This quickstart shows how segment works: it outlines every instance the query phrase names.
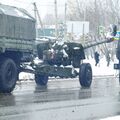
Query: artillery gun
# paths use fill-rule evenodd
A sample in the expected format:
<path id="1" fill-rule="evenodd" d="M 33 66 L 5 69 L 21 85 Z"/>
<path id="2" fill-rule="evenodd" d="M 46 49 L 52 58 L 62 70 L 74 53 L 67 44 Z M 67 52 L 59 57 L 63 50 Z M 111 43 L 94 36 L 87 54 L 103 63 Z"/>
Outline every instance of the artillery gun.
<path id="1" fill-rule="evenodd" d="M 82 63 L 82 59 L 83 61 L 85 59 L 85 55 L 84 50 L 90 47 L 104 43 L 111 42 L 111 39 L 92 44 L 89 46 L 82 46 L 82 44 L 74 43 L 65 43 L 62 45 L 56 45 L 52 43 L 52 47 L 48 46 L 49 45 L 47 42 L 44 45 L 40 43 L 41 44 L 36 45 L 36 31 L 35 24 L 36 22 L 34 18 L 26 11 L 22 9 L 5 5 L 0 4 L 0 26 L 1 24 L 0 31 L 0 92 L 7 92 L 7 93 L 11 92 L 15 88 L 16 82 L 19 78 L 19 73 L 23 71 L 33 73 L 35 74 L 35 82 L 39 85 L 47 85 L 49 75 L 50 76 L 56 76 L 68 78 L 70 77 L 73 78 L 79 76 L 79 79 L 81 86 L 86 87 L 90 87 L 92 80 L 92 69 L 90 64 L 88 63 Z M 37 47 L 38 49 L 38 56 L 41 60 L 42 57 L 42 63 L 36 64 L 33 61 L 34 57 L 34 53 L 36 50 Z M 31 64 L 27 64 L 32 67 L 32 69 L 28 69 L 24 63 L 29 63 L 27 62 L 31 62 Z M 79 72 L 75 69 L 75 68 L 79 68 Z M 46 46 L 44 48 L 40 48 L 44 46 Z"/>
<path id="2" fill-rule="evenodd" d="M 38 85 L 47 85 L 48 80 L 48 76 L 52 76 L 56 77 L 58 76 L 62 78 L 74 78 L 78 76 L 79 76 L 79 81 L 81 86 L 84 87 L 90 87 L 92 82 L 92 69 L 90 63 L 83 63 L 83 61 L 85 58 L 85 54 L 84 50 L 94 46 L 99 45 L 104 43 L 108 43 L 113 41 L 113 39 L 106 39 L 106 40 L 98 42 L 93 43 L 87 46 L 83 46 L 82 44 L 73 42 L 64 42 L 61 44 L 56 43 L 51 46 L 54 46 L 50 49 L 44 49 L 42 53 L 43 55 L 43 62 L 39 64 L 34 64 L 35 74 L 35 80 Z M 79 68 L 79 72 L 75 69 L 75 68 Z M 41 48 L 40 49 L 41 51 Z M 38 50 L 39 52 L 39 49 Z M 39 57 L 39 54 L 38 55 Z"/>

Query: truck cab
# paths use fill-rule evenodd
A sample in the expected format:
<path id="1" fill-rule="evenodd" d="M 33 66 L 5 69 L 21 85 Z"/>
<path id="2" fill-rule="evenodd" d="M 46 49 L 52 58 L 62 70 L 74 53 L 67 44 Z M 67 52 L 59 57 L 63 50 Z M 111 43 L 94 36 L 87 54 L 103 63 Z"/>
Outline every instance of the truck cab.
<path id="1" fill-rule="evenodd" d="M 20 8 L 18 8 L 6 5 L 0 4 L 0 92 L 11 92 L 14 88 L 19 75 L 19 71 L 20 65 L 22 62 L 30 62 L 31 60 L 31 56 L 33 52 L 34 48 L 35 38 L 36 38 L 35 19 L 26 11 Z"/>

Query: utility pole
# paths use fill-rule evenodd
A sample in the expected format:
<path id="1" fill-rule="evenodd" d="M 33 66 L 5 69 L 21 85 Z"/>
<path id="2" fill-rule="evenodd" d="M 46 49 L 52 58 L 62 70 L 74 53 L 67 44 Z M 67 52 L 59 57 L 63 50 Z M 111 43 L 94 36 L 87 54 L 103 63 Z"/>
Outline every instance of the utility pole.
<path id="1" fill-rule="evenodd" d="M 37 12 L 35 5 L 35 3 L 33 3 L 34 9 L 34 15 L 36 22 L 35 26 L 36 32 L 36 36 L 38 37 L 37 24 L 37 15 L 36 10 Z"/>
<path id="2" fill-rule="evenodd" d="M 94 0 L 95 10 L 95 24 L 94 22 L 95 26 L 95 34 L 98 35 L 99 22 L 99 21 L 98 17 L 99 13 L 98 7 L 97 0 Z"/>
<path id="3" fill-rule="evenodd" d="M 35 18 L 37 21 L 37 17 L 38 15 L 39 22 L 41 26 L 42 30 L 43 28 L 43 26 L 41 18 L 38 10 L 37 7 L 36 3 L 34 2 L 33 4 L 34 6 Z"/>
<path id="4" fill-rule="evenodd" d="M 57 40 L 58 38 L 58 22 L 57 9 L 57 0 L 54 1 L 55 7 L 55 34 Z"/>
<path id="5" fill-rule="evenodd" d="M 34 7 L 34 11 L 36 22 L 36 34 L 38 37 L 37 24 L 37 18 L 38 18 L 40 26 L 41 26 L 41 30 L 44 36 L 45 36 L 45 33 L 43 24 L 38 10 L 36 3 L 34 1 L 33 5 Z"/>
<path id="6" fill-rule="evenodd" d="M 37 13 L 36 10 L 37 12 L 35 5 L 37 4 L 33 3 L 34 7 L 34 16 L 37 21 Z"/>
<path id="7" fill-rule="evenodd" d="M 83 30 L 82 28 L 83 32 L 83 43 L 85 46 L 85 26 L 86 14 L 86 5 L 85 7 L 84 14 L 83 18 L 84 16 L 83 21 Z"/>
<path id="8" fill-rule="evenodd" d="M 71 38 L 73 42 L 73 36 L 74 24 L 72 22 L 71 34 Z"/>
<path id="9" fill-rule="evenodd" d="M 67 3 L 65 3 L 65 12 L 64 25 L 64 38 L 66 41 L 67 37 L 66 39 L 67 29 L 66 21 L 67 13 L 66 15 L 67 11 Z"/>

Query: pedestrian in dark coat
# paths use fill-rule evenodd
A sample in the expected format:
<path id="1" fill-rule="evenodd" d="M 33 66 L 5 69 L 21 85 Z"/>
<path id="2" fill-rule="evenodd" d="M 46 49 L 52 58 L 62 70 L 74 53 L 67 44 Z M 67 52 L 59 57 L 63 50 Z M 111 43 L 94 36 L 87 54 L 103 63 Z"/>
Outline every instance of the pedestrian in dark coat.
<path id="1" fill-rule="evenodd" d="M 100 56 L 98 52 L 96 51 L 94 55 L 95 61 L 95 65 L 96 67 L 99 62 L 100 61 L 99 56 Z"/>

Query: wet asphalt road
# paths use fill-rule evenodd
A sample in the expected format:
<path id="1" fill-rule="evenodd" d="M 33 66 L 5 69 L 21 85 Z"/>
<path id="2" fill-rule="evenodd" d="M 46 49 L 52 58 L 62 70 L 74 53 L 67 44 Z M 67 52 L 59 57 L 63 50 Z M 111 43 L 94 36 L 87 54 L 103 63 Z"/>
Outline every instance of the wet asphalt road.
<path id="1" fill-rule="evenodd" d="M 119 84 L 118 79 L 113 76 L 106 76 L 104 77 L 94 77 L 93 80 L 91 88 L 87 89 L 83 88 L 80 87 L 78 78 L 72 79 L 59 79 L 51 78 L 49 82 L 47 87 L 42 87 L 36 86 L 35 82 L 18 82 L 15 89 L 12 94 L 0 94 L 0 120 L 89 120 L 98 119 L 96 120 L 110 116 L 120 115 L 120 88 Z"/>

